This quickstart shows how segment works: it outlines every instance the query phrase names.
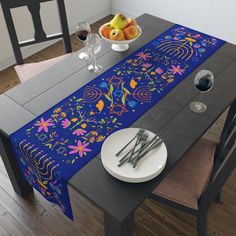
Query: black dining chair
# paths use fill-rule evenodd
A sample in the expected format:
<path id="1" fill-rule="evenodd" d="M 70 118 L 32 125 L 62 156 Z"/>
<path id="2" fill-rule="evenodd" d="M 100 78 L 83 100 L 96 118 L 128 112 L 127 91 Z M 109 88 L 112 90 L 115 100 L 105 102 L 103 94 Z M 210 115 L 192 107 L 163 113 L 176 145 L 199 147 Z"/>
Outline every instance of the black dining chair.
<path id="1" fill-rule="evenodd" d="M 47 36 L 44 31 L 41 19 L 40 12 L 40 3 L 52 1 L 53 0 L 0 0 L 4 16 L 9 34 L 16 61 L 18 65 L 15 68 L 21 82 L 25 81 L 31 78 L 37 74 L 64 59 L 65 55 L 44 61 L 35 63 L 30 63 L 24 64 L 22 53 L 20 48 L 26 46 L 60 38 L 63 38 L 64 42 L 65 51 L 67 54 L 72 52 L 69 32 L 65 7 L 64 0 L 55 0 L 57 1 L 61 26 L 61 33 L 50 35 Z M 26 40 L 28 41 L 19 42 L 11 13 L 11 9 L 21 7 L 26 6 L 31 14 L 34 27 L 35 33 L 34 39 Z"/>
<path id="2" fill-rule="evenodd" d="M 197 217 L 197 236 L 207 236 L 207 223 L 208 209 L 212 201 L 221 202 L 221 191 L 224 184 L 233 171 L 236 165 L 236 99 L 231 106 L 226 119 L 219 143 L 214 142 L 203 138 L 198 141 L 185 156 L 158 186 L 153 192 L 150 197 L 152 200 L 160 202 L 192 214 Z"/>

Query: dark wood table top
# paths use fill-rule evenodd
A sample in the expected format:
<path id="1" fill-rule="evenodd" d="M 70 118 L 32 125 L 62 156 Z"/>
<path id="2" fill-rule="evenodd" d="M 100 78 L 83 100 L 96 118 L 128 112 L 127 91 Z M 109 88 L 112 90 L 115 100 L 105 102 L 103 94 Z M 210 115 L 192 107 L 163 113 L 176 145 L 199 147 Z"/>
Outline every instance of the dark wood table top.
<path id="1" fill-rule="evenodd" d="M 195 70 L 182 82 L 151 109 L 135 122 L 133 127 L 142 127 L 159 134 L 165 141 L 168 152 L 168 158 L 167 165 L 161 175 L 146 183 L 138 184 L 130 184 L 119 181 L 109 175 L 102 166 L 100 156 L 96 157 L 68 181 L 70 185 L 100 208 L 117 219 L 122 221 L 132 213 L 150 194 L 153 190 L 191 147 L 214 122 L 220 115 L 232 102 L 236 96 L 236 46 L 227 43 Z M 0 109 L 1 113 L 0 124 L 0 129 L 8 135 L 10 134 L 63 99 L 96 77 L 97 76 L 87 71 L 87 63 L 78 59 L 76 52 L 63 61 L 36 76 L 30 80 L 22 84 L 0 96 Z M 105 71 L 107 69 L 148 42 L 169 28 L 174 24 L 147 14 L 138 17 L 138 22 L 143 30 L 142 36 L 132 44 L 127 52 L 121 53 L 112 51 L 109 44 L 103 41 L 103 49 L 98 55 L 98 62 L 103 65 Z M 200 69 L 207 69 L 213 72 L 215 76 L 215 84 L 213 90 L 203 96 L 202 101 L 208 105 L 208 110 L 202 114 L 193 113 L 188 107 L 190 102 L 197 99 L 198 94 L 193 85 L 193 78 Z"/>

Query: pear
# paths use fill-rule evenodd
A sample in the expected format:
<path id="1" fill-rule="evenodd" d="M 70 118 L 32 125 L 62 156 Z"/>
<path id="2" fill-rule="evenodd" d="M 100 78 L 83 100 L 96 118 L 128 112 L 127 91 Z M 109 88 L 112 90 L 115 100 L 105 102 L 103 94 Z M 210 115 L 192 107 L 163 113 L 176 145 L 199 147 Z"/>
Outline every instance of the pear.
<path id="1" fill-rule="evenodd" d="M 127 17 L 122 14 L 117 14 L 112 20 L 110 23 L 112 27 L 118 29 L 122 29 L 126 28 L 127 24 L 128 26 L 128 21 Z"/>

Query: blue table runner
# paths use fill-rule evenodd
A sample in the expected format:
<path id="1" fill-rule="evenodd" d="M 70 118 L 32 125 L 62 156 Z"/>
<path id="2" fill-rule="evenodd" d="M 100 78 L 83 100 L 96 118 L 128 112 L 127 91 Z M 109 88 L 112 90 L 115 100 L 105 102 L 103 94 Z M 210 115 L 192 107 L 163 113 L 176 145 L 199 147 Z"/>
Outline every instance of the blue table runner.
<path id="1" fill-rule="evenodd" d="M 160 100 L 182 81 L 197 67 L 222 46 L 225 42 L 210 36 L 179 25 L 175 25 L 123 60 L 69 96 L 11 135 L 10 139 L 21 170 L 26 180 L 48 200 L 53 203 L 58 204 L 62 210 L 69 218 L 73 219 L 67 186 L 68 180 L 98 154 L 106 137 L 117 130 L 128 127 Z"/>

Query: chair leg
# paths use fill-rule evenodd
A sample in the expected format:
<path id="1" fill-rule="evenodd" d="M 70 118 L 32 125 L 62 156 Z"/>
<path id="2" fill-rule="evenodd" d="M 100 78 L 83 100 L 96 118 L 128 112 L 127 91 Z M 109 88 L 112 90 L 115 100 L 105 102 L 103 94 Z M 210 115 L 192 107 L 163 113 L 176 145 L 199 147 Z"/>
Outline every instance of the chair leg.
<path id="1" fill-rule="evenodd" d="M 122 221 L 120 221 L 115 218 L 109 214 L 105 212 L 104 213 L 104 220 L 105 236 L 132 236 L 133 234 L 133 221 L 134 221 L 133 217 L 134 217 L 133 213 L 125 219 Z"/>
<path id="2" fill-rule="evenodd" d="M 221 191 L 220 191 L 215 198 L 215 201 L 220 204 L 222 204 L 221 197 Z"/>
<path id="3" fill-rule="evenodd" d="M 204 211 L 200 211 L 197 216 L 197 236 L 207 236 L 207 232 L 208 218 L 208 211 L 206 210 Z"/>

